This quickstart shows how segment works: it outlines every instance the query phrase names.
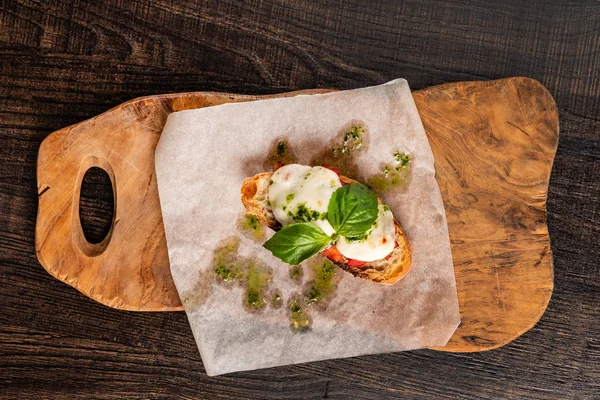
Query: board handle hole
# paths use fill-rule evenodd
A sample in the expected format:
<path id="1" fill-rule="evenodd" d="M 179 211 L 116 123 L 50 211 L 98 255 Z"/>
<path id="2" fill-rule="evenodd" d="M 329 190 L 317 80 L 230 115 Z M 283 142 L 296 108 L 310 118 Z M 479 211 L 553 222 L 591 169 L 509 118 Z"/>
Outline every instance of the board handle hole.
<path id="1" fill-rule="evenodd" d="M 82 180 L 79 196 L 79 215 L 81 226 L 84 236 L 88 243 L 93 244 L 101 243 L 108 235 L 112 227 L 115 213 L 114 196 L 113 187 L 110 176 L 104 169 L 97 167 L 91 167 L 86 171 Z"/>

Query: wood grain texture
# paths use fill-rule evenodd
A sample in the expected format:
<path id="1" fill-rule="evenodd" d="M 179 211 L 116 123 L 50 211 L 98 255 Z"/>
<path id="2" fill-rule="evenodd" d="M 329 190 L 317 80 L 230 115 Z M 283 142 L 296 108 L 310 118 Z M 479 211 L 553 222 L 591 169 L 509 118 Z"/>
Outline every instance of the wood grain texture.
<path id="1" fill-rule="evenodd" d="M 208 93 L 190 93 L 179 95 L 160 95 L 133 100 L 89 120 L 54 132 L 43 141 L 39 149 L 37 166 L 38 196 L 38 214 L 36 226 L 36 252 L 39 260 L 49 273 L 103 304 L 119 309 L 139 311 L 181 311 L 183 308 L 171 276 L 154 166 L 154 152 L 167 117 L 170 112 L 221 104 L 229 102 L 254 100 L 257 96 L 250 96 Z M 101 242 L 93 244 L 86 240 L 80 218 L 80 194 L 84 176 L 92 168 L 100 168 L 106 172 L 111 181 L 115 208 L 109 231 Z M 305 93 L 301 91 L 283 96 Z"/>
<path id="2" fill-rule="evenodd" d="M 558 140 L 558 117 L 554 100 L 539 83 L 530 79 L 515 78 L 488 82 L 453 83 L 417 91 L 414 96 L 435 156 L 436 174 L 445 203 L 458 289 L 462 323 L 443 350 L 464 352 L 488 350 L 506 344 L 533 326 L 546 309 L 553 288 L 553 268 L 545 210 L 548 182 Z M 36 250 L 41 263 L 49 273 L 105 305 L 126 310 L 149 311 L 174 311 L 183 309 L 171 278 L 154 169 L 154 150 L 169 112 L 256 99 L 251 96 L 203 93 L 169 94 L 133 100 L 92 119 L 58 131 L 48 136 L 41 145 L 37 164 L 39 205 L 36 229 Z M 80 186 L 83 176 L 92 165 L 105 168 L 112 180 L 117 205 L 112 228 L 102 242 L 93 245 L 86 241 L 78 218 Z"/>
<path id="3" fill-rule="evenodd" d="M 211 399 L 215 398 L 276 399 L 597 399 L 600 387 L 600 204 L 600 4 L 596 1 L 515 1 L 491 2 L 486 0 L 345 2 L 254 1 L 247 3 L 228 0 L 175 2 L 169 1 L 9 0 L 0 2 L 0 312 L 0 398 L 7 399 Z M 376 84 L 404 76 L 415 90 L 447 82 L 496 79 L 509 76 L 527 76 L 539 80 L 555 98 L 560 116 L 561 135 L 548 190 L 548 222 L 555 268 L 555 287 L 548 309 L 536 326 L 512 343 L 490 352 L 458 354 L 425 350 L 322 362 L 207 378 L 184 313 L 129 313 L 105 307 L 53 279 L 36 261 L 34 237 L 37 196 L 35 163 L 41 141 L 52 131 L 88 119 L 130 99 L 151 94 L 202 91 L 264 94 L 319 87 L 346 89 Z M 99 192 L 82 200 L 88 217 L 104 213 L 104 222 L 110 219 L 110 199 Z"/>
<path id="4" fill-rule="evenodd" d="M 530 79 L 517 78 L 488 82 L 448 84 L 415 93 L 415 99 L 434 155 L 436 176 L 444 201 L 447 218 L 461 314 L 461 324 L 442 351 L 462 351 L 491 350 L 505 344 L 522 334 L 537 322 L 546 308 L 552 292 L 554 275 L 549 233 L 546 223 L 546 200 L 551 168 L 558 143 L 558 114 L 554 100 L 544 87 Z"/>

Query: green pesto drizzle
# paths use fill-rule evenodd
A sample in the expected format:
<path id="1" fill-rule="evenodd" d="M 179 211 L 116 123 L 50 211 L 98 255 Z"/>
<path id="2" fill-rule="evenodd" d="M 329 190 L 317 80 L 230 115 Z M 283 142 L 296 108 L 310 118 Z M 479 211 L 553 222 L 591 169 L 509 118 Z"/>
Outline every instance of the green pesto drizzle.
<path id="1" fill-rule="evenodd" d="M 411 159 L 410 155 L 404 152 L 396 151 L 393 154 L 393 162 L 385 163 L 380 167 L 380 173 L 370 178 L 367 183 L 370 188 L 377 193 L 381 194 L 391 189 L 402 187 L 410 177 L 410 167 Z"/>
<path id="2" fill-rule="evenodd" d="M 282 295 L 280 291 L 276 288 L 271 294 L 271 298 L 270 303 L 271 307 L 275 308 L 276 309 L 281 307 L 283 303 Z"/>
<path id="3" fill-rule="evenodd" d="M 291 212 L 293 211 L 288 211 L 288 216 L 293 219 L 294 222 L 308 222 L 318 220 L 322 220 L 326 219 L 326 213 L 321 213 L 315 210 L 306 207 L 306 202 L 297 205 L 296 213 Z M 281 208 L 285 211 L 285 208 Z"/>
<path id="4" fill-rule="evenodd" d="M 238 228 L 240 232 L 250 239 L 257 242 L 262 243 L 265 238 L 266 234 L 266 229 L 260 222 L 256 216 L 251 214 L 242 214 L 238 220 Z"/>
<path id="5" fill-rule="evenodd" d="M 297 158 L 290 146 L 286 138 L 279 138 L 274 141 L 270 148 L 268 157 L 266 159 L 263 165 L 265 171 L 273 170 L 278 166 L 296 163 Z"/>
<path id="6" fill-rule="evenodd" d="M 198 279 L 193 288 L 183 293 L 182 300 L 183 305 L 186 311 L 191 312 L 196 311 L 208 299 L 212 292 L 212 275 L 211 271 L 203 270 L 198 274 Z"/>
<path id="7" fill-rule="evenodd" d="M 271 278 L 271 274 L 269 270 L 254 260 L 253 260 L 248 263 L 246 279 L 246 294 L 245 305 L 251 309 L 260 309 L 267 305 L 266 294 L 269 284 Z"/>
<path id="8" fill-rule="evenodd" d="M 410 163 L 411 159 L 409 155 L 403 152 L 395 151 L 394 156 L 395 161 L 399 163 L 396 169 L 405 167 Z"/>
<path id="9" fill-rule="evenodd" d="M 354 151 L 361 149 L 363 146 L 363 137 L 365 133 L 365 127 L 358 125 L 352 125 L 350 129 L 344 133 L 342 143 L 338 146 L 334 146 L 332 149 L 332 154 L 335 156 L 347 155 Z"/>
<path id="10" fill-rule="evenodd" d="M 308 283 L 307 290 L 305 291 L 305 295 L 307 304 L 313 304 L 322 302 L 333 293 L 336 288 L 336 283 L 335 278 L 337 270 L 333 263 L 326 259 L 320 258 L 317 261 L 313 262 L 311 266 L 314 274 L 314 279 Z"/>
<path id="11" fill-rule="evenodd" d="M 295 283 L 300 284 L 302 281 L 304 273 L 303 267 L 299 264 L 299 265 L 290 266 L 289 269 L 289 275 L 290 277 Z"/>
<path id="12" fill-rule="evenodd" d="M 282 156 L 286 154 L 287 148 L 287 144 L 283 141 L 279 141 L 277 144 L 276 151 L 278 156 Z"/>
<path id="13" fill-rule="evenodd" d="M 369 133 L 367 128 L 363 121 L 355 120 L 351 120 L 342 126 L 337 135 L 332 138 L 322 152 L 316 155 L 311 161 L 311 165 L 322 165 L 339 170 L 341 174 L 352 179 L 359 179 L 362 177 L 360 169 L 355 160 L 355 155 L 367 148 L 369 144 Z"/>
<path id="14" fill-rule="evenodd" d="M 243 275 L 242 267 L 240 262 L 237 258 L 237 254 L 239 246 L 240 239 L 234 236 L 224 241 L 215 251 L 213 258 L 213 270 L 218 280 L 225 282 L 233 281 L 241 278 Z"/>
<path id="15" fill-rule="evenodd" d="M 225 284 L 229 286 L 234 282 L 238 284 L 242 284 L 245 288 L 243 303 L 246 309 L 250 311 L 256 311 L 265 307 L 268 303 L 267 298 L 267 293 L 271 278 L 271 272 L 269 268 L 256 259 L 251 257 L 244 257 L 238 254 L 240 238 L 236 236 L 224 240 L 214 253 L 212 270 L 217 282 Z"/>
<path id="16" fill-rule="evenodd" d="M 309 331 L 312 324 L 312 320 L 308 314 L 304 310 L 305 306 L 299 298 L 295 297 L 288 302 L 288 313 L 290 325 L 290 329 L 295 333 L 304 333 Z"/>

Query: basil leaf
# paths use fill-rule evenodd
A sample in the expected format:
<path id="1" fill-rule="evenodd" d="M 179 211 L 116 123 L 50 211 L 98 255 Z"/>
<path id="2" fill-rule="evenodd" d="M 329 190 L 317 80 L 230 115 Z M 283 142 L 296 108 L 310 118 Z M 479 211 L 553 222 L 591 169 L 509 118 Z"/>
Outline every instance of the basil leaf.
<path id="1" fill-rule="evenodd" d="M 272 252 L 274 256 L 291 265 L 296 265 L 320 252 L 325 247 L 330 243 L 331 238 L 326 234 L 317 226 L 311 223 L 296 223 L 284 227 L 268 240 L 263 246 Z"/>
<path id="2" fill-rule="evenodd" d="M 378 211 L 378 200 L 374 193 L 363 184 L 353 183 L 337 189 L 333 194 L 329 203 L 327 215 L 328 220 L 338 234 L 347 237 L 359 237 L 369 230 L 377 219 Z"/>

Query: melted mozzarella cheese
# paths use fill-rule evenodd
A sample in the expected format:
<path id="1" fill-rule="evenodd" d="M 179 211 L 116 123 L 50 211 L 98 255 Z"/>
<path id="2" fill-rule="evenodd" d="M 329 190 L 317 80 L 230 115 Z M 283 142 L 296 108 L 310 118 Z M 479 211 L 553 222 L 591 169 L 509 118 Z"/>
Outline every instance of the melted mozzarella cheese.
<path id="1" fill-rule="evenodd" d="M 393 215 L 389 208 L 379 204 L 378 216 L 373 228 L 365 240 L 358 242 L 350 242 L 345 237 L 341 237 L 337 240 L 336 245 L 341 254 L 348 258 L 367 262 L 379 260 L 384 258 L 392 252 L 395 247 L 395 228 Z"/>
<path id="2" fill-rule="evenodd" d="M 317 225 L 327 234 L 332 235 L 334 230 L 326 219 L 327 208 L 333 192 L 342 186 L 338 176 L 335 172 L 320 166 L 312 167 L 295 164 L 290 164 L 282 167 L 273 173 L 269 190 L 269 202 L 275 218 L 284 226 L 297 222 L 311 222 Z"/>

